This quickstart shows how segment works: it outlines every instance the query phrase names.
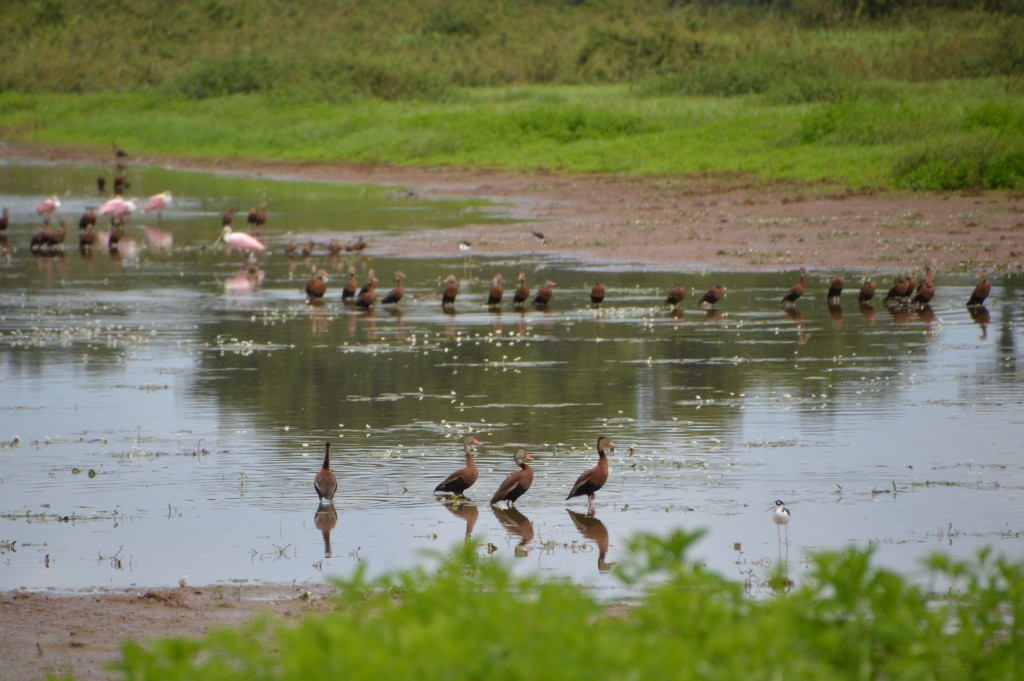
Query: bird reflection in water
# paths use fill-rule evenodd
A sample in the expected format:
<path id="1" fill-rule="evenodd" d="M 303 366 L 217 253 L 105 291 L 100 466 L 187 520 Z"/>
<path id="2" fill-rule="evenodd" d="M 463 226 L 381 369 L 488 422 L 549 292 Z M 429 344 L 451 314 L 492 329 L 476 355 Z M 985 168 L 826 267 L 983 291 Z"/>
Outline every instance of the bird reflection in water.
<path id="1" fill-rule="evenodd" d="M 338 518 L 337 512 L 333 504 L 326 506 L 318 506 L 318 510 L 314 517 L 314 523 L 316 528 L 321 531 L 324 543 L 324 553 L 325 557 L 332 557 L 331 539 L 330 536 L 332 530 L 336 527 Z"/>
<path id="2" fill-rule="evenodd" d="M 784 309 L 787 317 L 795 323 L 798 331 L 798 342 L 802 344 L 806 343 L 812 335 L 806 331 L 806 325 L 805 316 L 803 312 L 794 306 L 787 305 Z"/>
<path id="3" fill-rule="evenodd" d="M 833 325 L 836 329 L 841 329 L 843 324 L 844 318 L 842 306 L 836 303 L 829 303 L 828 306 L 829 313 L 831 317 Z"/>
<path id="4" fill-rule="evenodd" d="M 448 497 L 438 497 L 438 499 L 452 515 L 456 516 L 465 520 L 465 540 L 469 540 L 479 516 L 479 509 L 475 504 L 465 503 L 461 499 Z"/>
<path id="5" fill-rule="evenodd" d="M 573 523 L 584 539 L 594 542 L 598 550 L 598 569 L 600 573 L 610 570 L 616 563 L 605 562 L 609 546 L 609 534 L 603 522 L 597 518 L 592 509 L 587 513 L 582 513 L 566 509 Z"/>
<path id="6" fill-rule="evenodd" d="M 508 533 L 510 538 L 518 537 L 520 541 L 513 550 L 516 557 L 524 557 L 528 555 L 534 538 L 534 530 L 532 522 L 513 505 L 506 508 L 501 508 L 492 505 L 491 508 L 496 518 L 502 525 Z"/>
<path id="7" fill-rule="evenodd" d="M 987 328 L 991 321 L 991 314 L 985 306 L 968 308 L 973 321 L 980 326 L 982 332 L 978 339 L 982 340 L 987 340 Z"/>

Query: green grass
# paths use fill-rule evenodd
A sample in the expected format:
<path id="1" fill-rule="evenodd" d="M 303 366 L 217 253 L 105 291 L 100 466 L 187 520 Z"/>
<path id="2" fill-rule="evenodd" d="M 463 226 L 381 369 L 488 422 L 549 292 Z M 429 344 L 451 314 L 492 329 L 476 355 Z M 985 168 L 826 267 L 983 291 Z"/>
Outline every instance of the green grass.
<path id="1" fill-rule="evenodd" d="M 685 558 L 699 534 L 676 533 L 667 537 L 641 536 L 631 541 L 630 554 L 618 570 L 619 578 L 645 589 L 636 606 L 610 615 L 588 590 L 562 581 L 513 578 L 504 564 L 483 555 L 472 545 L 457 549 L 438 567 L 366 581 L 361 574 L 341 583 L 334 610 L 290 625 L 267 618 L 237 630 L 216 630 L 197 640 L 168 639 L 144 645 L 126 643 L 118 667 L 129 680 L 216 679 L 303 680 L 314 678 L 389 679 L 585 679 L 602 678 L 743 679 L 1015 679 L 1024 660 L 1024 566 L 983 552 L 974 561 L 954 562 L 937 555 L 929 561 L 927 577 L 943 592 L 926 592 L 896 574 L 872 565 L 872 551 L 850 550 L 813 556 L 808 578 L 794 587 L 779 575 L 772 577 L 778 595 L 762 600 L 749 600 L 741 585 L 707 572 Z"/>
<path id="2" fill-rule="evenodd" d="M 135 152 L 303 160 L 362 161 L 643 174 L 726 173 L 886 188 L 969 189 L 1024 187 L 1024 131 L 1019 113 L 1024 107 L 1024 0 L 733 0 L 729 3 L 685 0 L 497 0 L 487 3 L 428 0 L 296 2 L 285 0 L 11 0 L 0 5 L 0 133 L 7 137 L 106 148 L 112 139 Z"/>
<path id="3" fill-rule="evenodd" d="M 112 138 L 135 154 L 165 154 L 264 159 L 459 165 L 529 170 L 542 168 L 562 172 L 607 172 L 649 175 L 708 173 L 746 173 L 764 178 L 832 182 L 855 187 L 934 189 L 1024 187 L 1024 95 L 1011 93 L 1007 78 L 922 84 L 876 82 L 868 93 L 838 102 L 779 104 L 763 96 L 639 96 L 632 86 L 535 86 L 463 89 L 446 102 L 363 99 L 344 104 L 292 100 L 272 93 L 235 95 L 197 100 L 170 98 L 158 93 L 66 95 L 62 94 L 0 94 L 0 128 L 18 139 L 108 149 Z"/>

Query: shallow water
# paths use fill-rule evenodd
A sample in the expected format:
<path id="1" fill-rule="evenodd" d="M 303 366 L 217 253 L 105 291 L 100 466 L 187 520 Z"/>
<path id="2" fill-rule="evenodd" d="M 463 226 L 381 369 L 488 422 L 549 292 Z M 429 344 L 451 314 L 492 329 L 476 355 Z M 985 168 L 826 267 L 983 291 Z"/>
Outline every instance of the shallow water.
<path id="1" fill-rule="evenodd" d="M 932 313 L 861 311 L 848 291 L 840 314 L 830 314 L 823 297 L 831 273 L 815 273 L 795 315 L 778 304 L 796 274 L 665 273 L 634 266 L 599 267 L 531 254 L 497 261 L 464 256 L 453 241 L 450 259 L 400 259 L 374 256 L 373 235 L 490 220 L 496 229 L 523 229 L 481 202 L 426 202 L 393 187 L 338 186 L 142 168 L 129 168 L 135 197 L 172 189 L 176 198 L 157 233 L 155 216 L 135 215 L 127 231 L 137 246 L 116 259 L 101 250 L 86 258 L 69 245 L 63 257 L 37 257 L 27 252 L 37 200 L 57 191 L 73 233 L 82 208 L 99 203 L 94 181 L 102 166 L 0 163 L 0 204 L 12 207 L 8 256 L 0 268 L 0 588 L 65 589 L 235 582 L 305 582 L 346 575 L 364 561 L 372 574 L 426 564 L 469 534 L 489 553 L 515 564 L 517 571 L 567 577 L 615 598 L 627 592 L 604 568 L 621 558 L 633 533 L 707 528 L 694 557 L 760 593 L 768 569 L 779 561 L 799 580 L 809 551 L 875 543 L 879 561 L 912 576 L 933 549 L 967 557 L 983 546 L 1024 559 L 1024 466 L 1018 450 L 1024 431 L 1020 370 L 1021 290 L 1017 279 L 996 282 L 986 318 L 973 318 L 963 306 L 974 279 L 941 272 Z M 261 258 L 262 284 L 252 289 L 240 256 L 210 246 L 219 231 L 219 211 L 237 205 L 236 229 L 244 227 L 244 211 L 259 200 L 268 201 L 271 255 Z M 406 272 L 407 295 L 397 309 L 358 313 L 340 302 L 340 291 L 348 265 L 377 271 L 384 293 L 395 269 Z M 434 500 L 432 487 L 462 463 L 461 437 L 468 432 L 482 441 L 473 504 L 452 508 Z M 563 501 L 577 475 L 593 464 L 599 434 L 615 441 L 610 482 L 597 496 L 596 518 L 585 517 L 586 500 Z M 521 445 L 535 457 L 535 485 L 510 514 L 486 505 Z M 675 314 L 659 303 L 677 281 L 698 292 L 719 281 L 730 289 L 717 314 L 705 314 L 689 298 Z M 335 519 L 319 516 L 312 481 L 328 439 L 339 484 Z M 549 311 L 512 311 L 509 300 L 520 270 L 534 287 L 547 278 L 559 282 Z M 326 302 L 309 306 L 300 291 L 313 263 L 332 273 Z M 363 256 L 328 258 L 322 244 L 360 235 L 371 243 Z M 454 313 L 443 313 L 437 293 L 449 271 L 464 280 Z M 768 508 L 776 497 L 790 505 L 789 547 L 781 545 Z M 312 236 L 321 246 L 310 263 L 283 255 L 286 240 Z M 499 313 L 483 306 L 490 276 L 502 272 L 508 294 Z M 610 288 L 604 310 L 590 308 L 588 286 L 599 276 Z M 329 553 L 321 528 L 331 529 Z"/>

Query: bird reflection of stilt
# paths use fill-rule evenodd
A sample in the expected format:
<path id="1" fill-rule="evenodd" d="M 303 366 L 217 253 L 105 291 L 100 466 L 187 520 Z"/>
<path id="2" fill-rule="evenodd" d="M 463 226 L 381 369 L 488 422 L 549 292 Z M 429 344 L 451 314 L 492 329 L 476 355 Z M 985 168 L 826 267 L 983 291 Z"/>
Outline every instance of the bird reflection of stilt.
<path id="1" fill-rule="evenodd" d="M 330 534 L 336 526 L 338 518 L 337 512 L 332 503 L 331 505 L 319 507 L 314 517 L 314 523 L 316 528 L 321 531 L 324 543 L 324 553 L 325 557 L 332 557 L 332 552 Z"/>
<path id="2" fill-rule="evenodd" d="M 479 513 L 478 507 L 474 504 L 466 503 L 461 499 L 449 497 L 439 497 L 438 499 L 450 513 L 465 520 L 465 540 L 469 540 L 476 523 L 478 519 Z"/>
<path id="3" fill-rule="evenodd" d="M 605 562 L 609 546 L 609 534 L 603 522 L 594 515 L 592 510 L 585 514 L 566 509 L 576 528 L 584 538 L 595 543 L 598 550 L 598 569 L 601 573 L 609 570 L 616 564 Z"/>
<path id="4" fill-rule="evenodd" d="M 492 505 L 491 509 L 497 519 L 507 531 L 510 537 L 519 537 L 520 541 L 514 549 L 515 557 L 526 557 L 531 549 L 534 536 L 534 529 L 531 521 L 516 508 L 512 506 L 502 508 Z"/>

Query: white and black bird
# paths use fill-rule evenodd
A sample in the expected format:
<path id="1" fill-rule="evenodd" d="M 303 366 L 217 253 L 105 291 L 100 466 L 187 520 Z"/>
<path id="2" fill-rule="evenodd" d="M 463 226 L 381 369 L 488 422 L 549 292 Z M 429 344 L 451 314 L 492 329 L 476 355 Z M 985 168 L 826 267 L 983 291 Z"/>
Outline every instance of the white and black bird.
<path id="1" fill-rule="evenodd" d="M 788 526 L 789 523 L 791 519 L 791 513 L 782 500 L 775 500 L 773 508 L 773 522 L 776 524 L 779 535 L 779 540 L 781 543 L 781 526 Z M 788 542 L 788 527 L 787 528 L 787 544 Z"/>

